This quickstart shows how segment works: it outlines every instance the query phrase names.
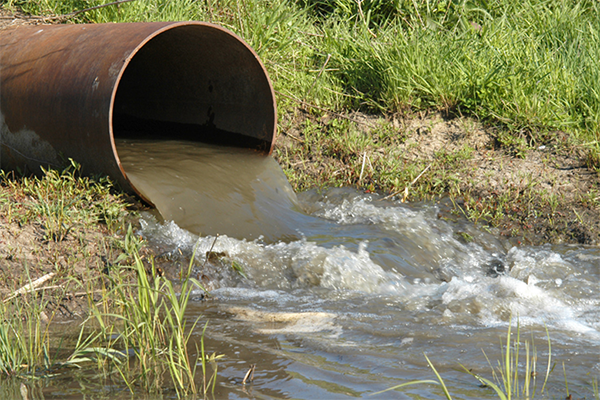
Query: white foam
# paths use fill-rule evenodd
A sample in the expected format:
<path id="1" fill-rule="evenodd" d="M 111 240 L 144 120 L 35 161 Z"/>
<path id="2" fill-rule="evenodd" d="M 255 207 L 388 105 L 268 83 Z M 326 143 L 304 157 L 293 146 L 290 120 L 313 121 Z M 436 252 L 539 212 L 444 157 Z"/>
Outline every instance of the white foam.
<path id="1" fill-rule="evenodd" d="M 447 283 L 426 278 L 410 279 L 392 268 L 388 270 L 376 262 L 368 241 L 359 241 L 356 250 L 343 245 L 325 246 L 305 238 L 287 243 L 264 244 L 259 241 L 239 240 L 224 236 L 197 237 L 169 222 L 161 224 L 146 216 L 142 222 L 142 232 L 165 244 L 196 250 L 197 257 L 202 263 L 207 251 L 223 252 L 242 266 L 247 279 L 243 282 L 251 288 L 220 288 L 214 294 L 229 299 L 273 301 L 279 304 L 299 302 L 325 303 L 334 296 L 320 297 L 312 288 L 342 293 L 344 298 L 352 299 L 358 296 L 384 296 L 391 299 L 388 304 L 399 304 L 419 317 L 426 316 L 439 305 L 440 323 L 465 326 L 472 324 L 487 327 L 507 324 L 511 317 L 524 325 L 548 326 L 593 337 L 598 335 L 597 309 L 600 299 L 572 289 L 581 287 L 593 294 L 597 284 L 583 279 L 577 271 L 577 264 L 595 257 L 563 256 L 549 246 L 512 248 L 505 256 L 504 265 L 510 270 L 507 275 L 493 277 L 486 275 L 485 262 L 498 256 L 473 243 L 465 245 L 454 239 L 450 225 L 433 219 L 429 210 L 414 211 L 405 207 L 383 207 L 373 204 L 372 199 L 356 197 L 336 204 L 324 202 L 317 207 L 320 215 L 341 224 L 379 224 L 383 230 L 402 237 L 409 242 L 392 242 L 415 244 L 409 261 L 414 269 L 424 269 L 434 265 L 450 279 Z M 299 299 L 300 293 L 311 299 Z"/>
<path id="2" fill-rule="evenodd" d="M 506 324 L 511 317 L 522 325 L 545 325 L 580 333 L 597 335 L 598 331 L 581 320 L 580 316 L 581 312 L 569 304 L 559 299 L 551 292 L 536 285 L 538 281 L 533 274 L 527 283 L 510 276 L 501 276 L 497 278 L 486 278 L 474 280 L 461 278 L 454 278 L 447 286 L 442 296 L 443 304 L 459 310 L 461 304 L 464 312 L 471 312 L 475 310 L 480 323 L 485 326 L 493 326 Z M 475 303 L 475 307 L 466 306 Z"/>

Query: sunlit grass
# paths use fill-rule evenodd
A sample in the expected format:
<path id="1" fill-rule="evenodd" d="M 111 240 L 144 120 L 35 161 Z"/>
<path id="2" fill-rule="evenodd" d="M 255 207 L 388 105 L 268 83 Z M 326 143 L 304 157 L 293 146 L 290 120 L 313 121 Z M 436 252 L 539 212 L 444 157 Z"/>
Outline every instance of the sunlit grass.
<path id="1" fill-rule="evenodd" d="M 41 231 L 33 250 L 41 253 L 58 244 L 76 247 L 68 250 L 78 253 L 76 262 L 86 264 L 75 267 L 67 260 L 59 265 L 30 265 L 16 253 L 11 262 L 23 264 L 14 273 L 12 278 L 21 288 L 3 295 L 0 304 L 0 382 L 9 384 L 8 379 L 20 379 L 29 386 L 38 378 L 51 378 L 66 368 L 99 369 L 101 378 L 110 380 L 120 387 L 126 386 L 134 393 L 162 393 L 172 391 L 178 396 L 210 392 L 216 383 L 217 360 L 221 357 L 205 350 L 202 336 L 195 344 L 197 319 L 188 323 L 186 311 L 192 292 L 201 289 L 200 283 L 191 276 L 192 260 L 187 270 L 182 271 L 179 286 L 159 274 L 152 264 L 146 266 L 140 253 L 145 245 L 130 225 L 128 229 L 123 228 L 129 215 L 125 196 L 116 193 L 106 178 L 80 177 L 78 164 L 72 161 L 64 170 L 43 169 L 40 177 L 20 176 L 15 172 L 0 174 L 0 207 L 3 223 L 21 226 L 37 225 Z M 75 291 L 80 298 L 88 299 L 88 318 L 81 322 L 78 335 L 57 333 L 55 326 L 56 313 Z M 106 259 L 97 265 L 100 257 L 94 254 L 94 265 L 88 265 L 83 246 L 92 238 L 101 246 Z M 43 284 L 33 284 L 41 279 L 32 278 L 45 272 Z M 84 236 L 99 230 L 108 236 Z M 81 234 L 84 245 L 74 239 Z"/>
<path id="2" fill-rule="evenodd" d="M 218 361 L 222 356 L 207 351 L 204 346 L 204 329 L 199 333 L 197 327 L 201 315 L 189 323 L 186 312 L 192 292 L 203 289 L 199 281 L 191 277 L 192 259 L 176 291 L 175 283 L 162 276 L 152 264 L 146 266 L 138 252 L 140 244 L 133 231 L 129 229 L 122 248 L 130 255 L 121 258 L 121 264 L 113 265 L 108 276 L 110 282 L 98 299 L 98 293 L 90 286 L 86 292 L 90 302 L 89 317 L 80 324 L 78 337 L 58 335 L 54 324 L 55 312 L 49 307 L 49 303 L 59 303 L 65 292 L 28 291 L 0 304 L 0 383 L 9 378 L 17 378 L 30 383 L 40 378 L 51 378 L 64 368 L 96 369 L 104 380 L 110 379 L 115 385 L 128 387 L 132 394 L 148 393 L 161 394 L 172 392 L 178 397 L 199 394 L 207 395 L 215 390 Z"/>
<path id="3" fill-rule="evenodd" d="M 71 159 L 70 165 L 61 171 L 50 169 L 42 169 L 42 176 L 20 176 L 14 172 L 0 171 L 0 208 L 5 222 L 10 223 L 15 222 L 22 224 L 33 222 L 39 223 L 43 230 L 44 239 L 50 241 L 63 241 L 72 230 L 84 229 L 93 224 L 104 223 L 111 232 L 120 228 L 120 222 L 126 214 L 127 205 L 122 196 L 112 191 L 112 183 L 106 178 L 91 179 L 80 175 L 80 165 Z"/>
<path id="4" fill-rule="evenodd" d="M 113 358 L 106 358 L 103 368 L 107 370 L 116 369 L 124 382 L 133 394 L 140 390 L 149 393 L 163 393 L 169 390 L 174 390 L 178 396 L 185 396 L 202 392 L 206 395 L 209 391 L 214 389 L 218 355 L 214 354 L 210 356 L 205 353 L 203 339 L 192 348 L 192 335 L 201 316 L 197 317 L 190 325 L 187 321 L 186 310 L 193 290 L 203 290 L 201 283 L 191 276 L 193 257 L 187 271 L 182 271 L 183 278 L 180 286 L 176 292 L 173 282 L 161 275 L 152 262 L 147 266 L 137 252 L 136 245 L 132 244 L 130 248 L 133 259 L 131 267 L 136 277 L 134 283 L 123 279 L 123 273 L 127 272 L 128 267 L 113 274 L 113 289 L 108 291 L 103 301 L 115 304 L 97 306 L 93 311 L 106 343 L 105 352 L 116 352 L 129 361 L 119 362 Z M 203 385 L 199 386 L 196 381 L 198 364 L 202 367 Z M 207 364 L 213 365 L 214 373 L 208 378 Z M 133 235 L 130 229 L 128 236 Z"/>
<path id="5" fill-rule="evenodd" d="M 232 0 L 199 2 L 188 0 L 137 0 L 78 14 L 75 22 L 120 22 L 178 20 L 202 20 L 220 24 L 240 35 L 258 52 L 274 81 L 281 113 L 309 104 L 345 112 L 356 109 L 386 113 L 426 110 L 438 110 L 451 114 L 469 115 L 500 127 L 499 143 L 521 155 L 529 147 L 547 142 L 556 130 L 566 131 L 592 154 L 587 159 L 591 167 L 598 167 L 600 122 L 600 14 L 597 2 L 586 0 L 555 1 L 545 0 L 507 1 L 412 1 L 294 0 L 282 1 Z M 4 5 L 36 14 L 62 14 L 107 2 L 102 0 L 87 2 L 76 0 L 41 0 L 35 1 L 9 0 Z"/>

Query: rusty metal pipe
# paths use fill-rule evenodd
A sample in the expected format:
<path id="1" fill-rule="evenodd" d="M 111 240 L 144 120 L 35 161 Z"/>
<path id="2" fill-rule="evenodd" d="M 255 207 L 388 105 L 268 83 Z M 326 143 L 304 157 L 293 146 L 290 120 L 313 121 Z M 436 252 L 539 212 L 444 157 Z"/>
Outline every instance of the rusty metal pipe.
<path id="1" fill-rule="evenodd" d="M 266 71 L 255 52 L 241 39 L 229 31 L 216 25 L 200 22 L 154 22 L 144 23 L 20 26 L 0 30 L 0 162 L 3 169 L 19 168 L 35 172 L 42 166 L 59 166 L 69 157 L 81 163 L 85 174 L 107 174 L 128 191 L 133 191 L 143 197 L 130 182 L 120 162 L 114 138 L 123 135 L 153 136 L 166 139 L 184 135 L 185 139 L 214 141 L 231 145 L 257 147 L 271 153 L 276 127 L 276 107 L 274 93 Z"/>

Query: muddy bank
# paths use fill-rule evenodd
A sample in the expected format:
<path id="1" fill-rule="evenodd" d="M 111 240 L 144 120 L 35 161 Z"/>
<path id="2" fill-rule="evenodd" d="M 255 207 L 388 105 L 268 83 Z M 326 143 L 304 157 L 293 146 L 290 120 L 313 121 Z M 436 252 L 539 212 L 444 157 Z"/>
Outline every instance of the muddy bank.
<path id="1" fill-rule="evenodd" d="M 307 136 L 316 126 L 325 133 L 317 139 L 322 144 L 332 141 L 331 126 L 341 120 L 340 116 L 324 113 L 315 116 L 301 110 L 284 117 L 275 151 L 276 157 L 297 189 L 306 189 L 306 182 L 315 182 L 318 186 L 341 185 L 333 175 L 345 176 L 341 183 L 409 201 L 437 201 L 443 204 L 443 218 L 466 218 L 512 240 L 515 244 L 572 243 L 594 245 L 600 244 L 600 190 L 598 173 L 587 168 L 584 149 L 570 142 L 566 134 L 560 132 L 552 133 L 544 143 L 532 143 L 524 139 L 520 143 L 508 142 L 506 133 L 470 118 L 458 117 L 446 118 L 439 114 L 382 117 L 359 114 L 346 115 L 358 131 L 357 138 L 348 139 L 349 148 L 361 134 L 372 138 L 368 144 L 346 152 L 329 150 L 340 144 L 317 146 Z M 387 169 L 399 176 L 398 181 L 389 180 Z M 404 171 L 412 168 L 412 173 L 404 175 Z M 396 167 L 405 170 L 398 173 Z"/>

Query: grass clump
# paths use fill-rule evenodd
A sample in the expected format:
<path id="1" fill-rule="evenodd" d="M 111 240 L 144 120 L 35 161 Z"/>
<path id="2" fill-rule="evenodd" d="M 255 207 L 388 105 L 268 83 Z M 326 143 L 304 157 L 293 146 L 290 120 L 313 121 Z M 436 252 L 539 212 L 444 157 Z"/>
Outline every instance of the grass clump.
<path id="1" fill-rule="evenodd" d="M 0 305 L 0 380 L 8 385 L 11 379 L 31 386 L 40 378 L 49 379 L 60 375 L 67 369 L 75 369 L 101 371 L 94 377 L 114 386 L 128 388 L 132 394 L 165 394 L 173 392 L 178 398 L 201 393 L 205 396 L 215 389 L 218 358 L 223 356 L 206 353 L 204 346 L 204 330 L 199 336 L 196 328 L 201 316 L 188 323 L 186 312 L 192 293 L 202 287 L 198 281 L 190 276 L 193 260 L 183 278 L 177 287 L 153 266 L 145 263 L 139 253 L 141 243 L 130 227 L 122 245 L 126 253 L 107 272 L 101 288 L 89 284 L 81 293 L 88 301 L 87 317 L 79 325 L 79 334 L 73 337 L 62 330 L 57 336 L 54 320 L 58 318 L 57 307 L 51 305 L 74 295 L 66 286 L 56 285 L 28 290 L 19 295 L 5 299 Z M 201 365 L 201 372 L 196 369 Z M 200 377 L 202 384 L 197 383 Z"/>
<path id="2" fill-rule="evenodd" d="M 492 388 L 500 398 L 505 400 L 513 398 L 524 398 L 529 399 L 534 397 L 538 389 L 537 382 L 537 378 L 538 374 L 537 367 L 538 360 L 537 351 L 533 342 L 524 341 L 525 353 L 524 357 L 525 363 L 524 371 L 521 367 L 520 355 L 521 344 L 519 327 L 517 327 L 517 334 L 511 346 L 511 325 L 509 325 L 506 340 L 506 344 L 503 348 L 502 352 L 504 356 L 496 368 L 492 368 L 494 381 L 492 381 L 470 371 L 462 365 L 461 366 L 465 371 L 478 380 L 484 385 Z M 548 339 L 548 355 L 547 366 L 541 388 L 540 394 L 544 393 L 550 374 L 554 368 L 552 364 L 551 342 L 547 331 Z"/>
<path id="3" fill-rule="evenodd" d="M 102 272 L 108 261 L 121 251 L 118 245 L 118 233 L 129 214 L 124 196 L 116 193 L 108 179 L 93 179 L 80 176 L 80 165 L 71 160 L 64 170 L 43 169 L 39 177 L 19 176 L 14 172 L 0 171 L 0 233 L 2 237 L 0 252 L 2 264 L 0 292 L 2 299 L 0 306 L 0 374 L 4 377 L 20 377 L 27 380 L 52 375 L 57 369 L 79 365 L 82 361 L 81 352 L 96 337 L 85 335 L 81 329 L 79 339 L 56 338 L 53 321 L 78 318 L 82 312 L 80 299 L 89 294 L 93 299 L 95 290 L 102 285 Z"/>
<path id="4" fill-rule="evenodd" d="M 373 122 L 367 127 L 368 133 L 357 124 L 349 120 L 325 116 L 320 119 L 306 119 L 301 126 L 302 130 L 296 138 L 291 132 L 289 135 L 295 143 L 289 146 L 283 145 L 275 149 L 275 155 L 292 185 L 299 190 L 306 190 L 316 187 L 321 188 L 329 186 L 355 186 L 371 192 L 388 192 L 388 197 L 399 196 L 403 201 L 412 200 L 429 199 L 448 193 L 457 194 L 459 190 L 457 175 L 465 168 L 465 161 L 470 160 L 473 149 L 468 146 L 453 150 L 442 148 L 430 157 L 414 160 L 407 156 L 404 149 L 408 136 L 408 132 L 398 132 L 388 123 L 380 121 Z M 305 170 L 304 174 L 297 170 Z"/>
<path id="5" fill-rule="evenodd" d="M 162 276 L 152 262 L 148 270 L 138 253 L 134 252 L 134 261 L 131 267 L 136 275 L 135 281 L 130 283 L 122 280 L 120 273 L 116 273 L 113 283 L 113 289 L 106 294 L 105 301 L 115 302 L 108 306 L 113 312 L 106 312 L 96 307 L 94 314 L 106 343 L 104 353 L 117 353 L 123 359 L 115 361 L 113 357 L 105 359 L 104 369 L 115 368 L 131 392 L 135 393 L 140 388 L 147 393 L 161 393 L 173 389 L 179 397 L 197 393 L 201 391 L 206 395 L 210 389 L 214 390 L 217 355 L 207 356 L 204 351 L 203 339 L 200 348 L 196 342 L 195 348 L 191 348 L 191 337 L 201 316 L 197 317 L 189 326 L 185 314 L 192 292 L 203 287 L 196 279 L 190 277 L 192 261 L 178 291 L 170 280 Z M 196 383 L 196 368 L 201 364 L 205 384 L 200 388 Z M 208 362 L 214 366 L 214 373 L 207 382 L 207 368 Z"/>
<path id="6" fill-rule="evenodd" d="M 80 165 L 73 161 L 63 170 L 43 169 L 40 176 L 20 176 L 15 172 L 0 171 L 0 219 L 3 244 L 0 248 L 0 257 L 6 267 L 0 271 L 1 282 L 0 291 L 7 295 L 18 288 L 48 274 L 56 274 L 46 285 L 59 285 L 64 292 L 86 290 L 89 285 L 96 286 L 101 279 L 101 272 L 123 252 L 120 239 L 129 220 L 135 217 L 131 211 L 132 204 L 126 195 L 118 192 L 108 178 L 92 178 L 80 176 Z M 67 311 L 63 306 L 64 313 L 71 314 L 71 310 Z M 62 304 L 58 300 L 52 304 Z"/>
<path id="7" fill-rule="evenodd" d="M 67 369 L 100 370 L 94 381 L 101 380 L 120 388 L 127 387 L 133 393 L 173 393 L 180 397 L 214 390 L 218 356 L 205 354 L 202 337 L 197 344 L 193 342 L 198 319 L 189 323 L 185 314 L 192 292 L 202 286 L 190 276 L 192 263 L 177 286 L 159 273 L 157 269 L 143 261 L 146 256 L 144 244 L 131 227 L 125 228 L 132 218 L 126 196 L 115 191 L 110 182 L 104 178 L 94 179 L 80 176 L 78 164 L 73 161 L 63 171 L 44 169 L 39 177 L 18 176 L 15 172 L 0 174 L 0 217 L 3 245 L 0 249 L 3 264 L 0 311 L 0 380 L 7 385 L 23 386 L 23 390 L 37 391 L 35 382 L 59 376 Z M 63 323 L 57 335 L 56 321 L 68 322 L 76 321 L 80 324 L 65 335 Z M 206 379 L 202 385 L 197 382 L 203 375 Z M 201 364 L 202 372 L 195 371 Z M 215 369 L 211 376 L 210 365 Z"/>
<path id="8" fill-rule="evenodd" d="M 58 318 L 57 308 L 52 304 L 71 294 L 63 288 L 56 293 L 57 286 L 49 286 L 40 291 L 33 289 L 25 291 L 18 296 L 5 299 L 0 305 L 0 380 L 18 378 L 22 381 L 26 382 L 54 376 L 57 372 L 66 368 L 79 368 L 91 360 L 91 356 L 103 353 L 103 349 L 89 347 L 101 337 L 98 333 L 90 332 L 84 325 L 80 325 L 78 335 L 74 338 L 69 335 L 56 335 L 53 322 Z"/>
<path id="9" fill-rule="evenodd" d="M 126 214 L 127 205 L 122 196 L 113 191 L 112 183 L 106 178 L 92 179 L 79 175 L 81 165 L 70 159 L 70 165 L 61 171 L 42 168 L 42 177 L 17 176 L 14 172 L 0 171 L 0 186 L 2 190 L 0 197 L 0 209 L 5 223 L 17 223 L 21 225 L 32 223 L 39 224 L 43 232 L 43 240 L 59 242 L 65 239 L 71 231 L 87 228 L 98 223 L 103 223 L 109 231 L 114 231 L 120 228 L 120 224 Z"/>

